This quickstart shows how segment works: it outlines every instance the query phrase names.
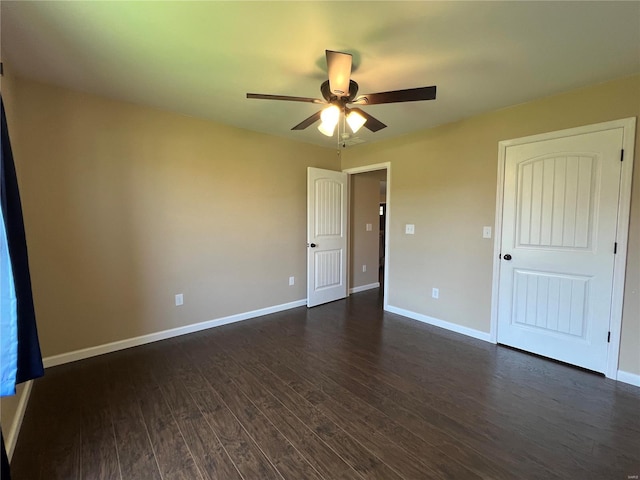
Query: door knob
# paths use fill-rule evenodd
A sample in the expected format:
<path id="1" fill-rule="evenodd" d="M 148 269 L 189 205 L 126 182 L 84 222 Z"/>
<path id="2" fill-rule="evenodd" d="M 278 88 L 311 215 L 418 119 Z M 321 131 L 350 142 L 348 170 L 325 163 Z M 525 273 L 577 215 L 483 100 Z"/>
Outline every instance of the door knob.
<path id="1" fill-rule="evenodd" d="M 504 260 L 510 261 L 512 258 L 513 257 L 509 254 L 506 254 L 503 256 Z"/>
<path id="2" fill-rule="evenodd" d="M 314 243 L 312 243 L 308 245 L 312 248 L 315 248 L 317 245 Z"/>

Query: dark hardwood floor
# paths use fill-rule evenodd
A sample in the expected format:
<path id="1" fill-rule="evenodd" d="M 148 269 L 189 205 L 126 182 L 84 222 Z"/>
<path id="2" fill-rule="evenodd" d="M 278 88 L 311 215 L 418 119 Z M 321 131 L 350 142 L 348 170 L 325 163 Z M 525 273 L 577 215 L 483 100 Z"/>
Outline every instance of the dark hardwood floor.
<path id="1" fill-rule="evenodd" d="M 97 479 L 315 479 L 629 479 L 640 474 L 640 389 L 573 368 L 382 312 L 378 291 L 369 291 L 314 309 L 301 308 L 48 369 L 44 378 L 35 382 L 12 463 L 14 480 Z"/>

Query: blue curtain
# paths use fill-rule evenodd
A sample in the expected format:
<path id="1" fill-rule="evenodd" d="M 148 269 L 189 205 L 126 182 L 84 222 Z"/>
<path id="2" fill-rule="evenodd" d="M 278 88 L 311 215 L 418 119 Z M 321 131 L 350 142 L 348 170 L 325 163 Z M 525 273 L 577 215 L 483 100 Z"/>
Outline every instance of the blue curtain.
<path id="1" fill-rule="evenodd" d="M 37 332 L 28 261 L 26 241 L 21 205 L 15 168 L 9 137 L 4 106 L 0 96 L 1 117 L 0 199 L 1 203 L 0 250 L 0 368 L 1 377 L 0 396 L 13 395 L 17 384 L 42 376 L 44 372 Z M 9 479 L 7 456 L 2 440 L 2 480 Z"/>

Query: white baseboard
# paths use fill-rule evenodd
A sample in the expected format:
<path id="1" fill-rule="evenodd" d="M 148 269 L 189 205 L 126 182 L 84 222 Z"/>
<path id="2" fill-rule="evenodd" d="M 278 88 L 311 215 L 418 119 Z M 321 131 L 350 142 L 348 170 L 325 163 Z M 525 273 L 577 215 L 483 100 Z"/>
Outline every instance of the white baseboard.
<path id="1" fill-rule="evenodd" d="M 16 412 L 5 439 L 6 441 L 6 451 L 9 461 L 11 461 L 17 442 L 22 423 L 27 406 L 33 382 L 33 379 L 25 383 L 20 396 Z"/>
<path id="2" fill-rule="evenodd" d="M 403 309 L 389 305 L 384 310 L 400 315 L 425 323 L 468 336 L 491 343 L 490 333 L 480 331 L 473 329 L 449 322 L 441 320 L 425 315 Z"/>
<path id="3" fill-rule="evenodd" d="M 45 368 L 51 367 L 121 350 L 203 330 L 249 319 L 282 311 L 302 306 L 306 306 L 306 299 L 302 299 L 297 301 L 242 313 L 207 321 L 185 326 L 127 339 L 56 355 L 44 358 L 43 361 Z"/>
<path id="4" fill-rule="evenodd" d="M 349 293 L 351 294 L 360 292 L 373 289 L 380 288 L 380 282 L 376 282 L 371 284 L 356 287 L 349 289 Z"/>
<path id="5" fill-rule="evenodd" d="M 640 387 L 640 375 L 627 372 L 618 369 L 616 380 L 639 387 Z"/>

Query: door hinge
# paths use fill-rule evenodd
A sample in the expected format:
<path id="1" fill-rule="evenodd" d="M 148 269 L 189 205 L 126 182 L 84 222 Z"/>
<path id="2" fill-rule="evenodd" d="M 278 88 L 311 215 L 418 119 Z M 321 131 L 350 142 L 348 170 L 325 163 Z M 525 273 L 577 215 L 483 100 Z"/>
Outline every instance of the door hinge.
<path id="1" fill-rule="evenodd" d="M 621 149 L 620 161 L 622 162 L 624 158 L 624 149 Z"/>
<path id="2" fill-rule="evenodd" d="M 614 252 L 612 253 L 617 254 L 617 242 L 614 242 Z"/>
<path id="3" fill-rule="evenodd" d="M 608 332 L 607 343 L 610 343 L 610 336 L 611 332 L 610 331 Z"/>

